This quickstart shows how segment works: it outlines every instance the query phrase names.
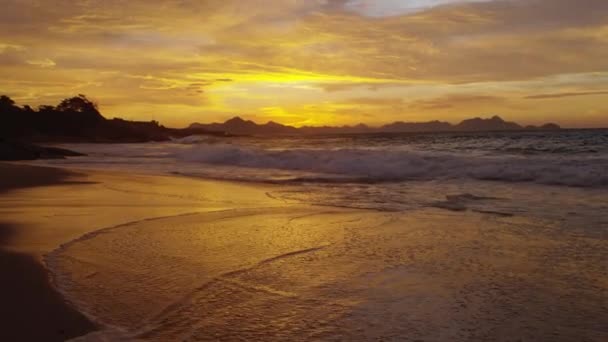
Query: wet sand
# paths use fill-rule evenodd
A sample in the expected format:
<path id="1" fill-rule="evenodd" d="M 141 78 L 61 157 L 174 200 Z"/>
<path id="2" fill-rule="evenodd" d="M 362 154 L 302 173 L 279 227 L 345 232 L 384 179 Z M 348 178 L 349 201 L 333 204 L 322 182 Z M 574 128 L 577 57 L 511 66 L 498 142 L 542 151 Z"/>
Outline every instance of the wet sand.
<path id="1" fill-rule="evenodd" d="M 551 222 L 468 212 L 455 212 L 434 208 L 404 212 L 384 212 L 324 207 L 285 202 L 266 194 L 278 188 L 174 177 L 146 176 L 88 171 L 62 184 L 13 190 L 2 195 L 0 214 L 15 230 L 4 242 L 6 251 L 28 255 L 51 269 L 56 288 L 101 328 L 87 337 L 157 340 L 413 340 L 436 341 L 603 341 L 608 338 L 607 269 L 608 245 L 604 234 L 585 236 L 563 229 Z"/>
<path id="2" fill-rule="evenodd" d="M 52 287 L 46 270 L 40 262 L 33 255 L 6 250 L 7 245 L 11 239 L 19 230 L 19 226 L 9 224 L 5 222 L 0 222 L 0 279 L 2 279 L 0 291 L 0 320 L 2 328 L 0 330 L 0 341 L 61 341 L 85 334 L 95 329 L 94 325 L 79 312 L 67 304 L 61 295 Z M 0 164 L 0 195 L 4 196 L 6 192 L 21 188 L 56 185 L 65 183 L 76 174 L 63 170 L 50 168 L 34 167 L 6 164 Z"/>
<path id="3" fill-rule="evenodd" d="M 449 341 L 606 341 L 608 312 L 605 306 L 606 277 L 604 260 L 607 254 L 605 240 L 554 232 L 552 227 L 523 219 L 497 217 L 472 213 L 454 213 L 433 209 L 409 213 L 393 213 L 295 206 L 287 207 L 238 209 L 167 217 L 128 224 L 88 235 L 57 250 L 48 258 L 62 287 L 83 307 L 110 327 L 123 327 L 120 331 L 111 328 L 96 333 L 98 337 L 163 341 L 252 340 L 275 341 L 344 340 L 359 341 L 394 340 Z"/>
<path id="4" fill-rule="evenodd" d="M 0 291 L 0 341 L 61 341 L 85 334 L 96 329 L 96 324 L 72 307 L 52 285 L 52 280 L 44 263 L 44 256 L 61 245 L 90 231 L 152 217 L 220 209 L 234 205 L 223 200 L 223 190 L 231 187 L 195 181 L 186 178 L 139 176 L 125 174 L 87 171 L 70 171 L 63 169 L 0 162 L 0 279 L 2 279 Z M 252 190 L 241 191 L 243 206 L 264 203 L 267 199 L 263 192 L 250 198 Z"/>

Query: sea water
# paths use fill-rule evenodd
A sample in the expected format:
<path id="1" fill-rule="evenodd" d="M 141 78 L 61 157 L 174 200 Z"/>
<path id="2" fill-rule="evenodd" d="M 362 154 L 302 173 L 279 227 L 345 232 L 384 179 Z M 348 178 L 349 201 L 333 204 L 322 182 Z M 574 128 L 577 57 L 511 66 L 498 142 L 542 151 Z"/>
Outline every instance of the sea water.
<path id="1" fill-rule="evenodd" d="M 274 208 L 239 208 L 140 221 L 96 231 L 65 244 L 45 257 L 57 285 L 72 303 L 104 327 L 102 331 L 85 336 L 85 340 L 391 340 L 465 341 L 470 340 L 605 340 L 608 315 L 605 305 L 608 247 L 608 130 L 570 130 L 550 132 L 391 134 L 290 137 L 189 137 L 168 142 L 137 144 L 78 144 L 61 146 L 88 154 L 84 157 L 44 162 L 53 165 L 218 179 L 234 182 L 270 183 L 265 196 L 279 204 Z M 122 189 L 130 192 L 150 189 Z"/>
<path id="2" fill-rule="evenodd" d="M 262 182 L 289 185 L 288 189 L 270 194 L 288 201 L 296 201 L 322 205 L 396 211 L 432 206 L 452 210 L 473 210 L 491 212 L 501 215 L 530 215 L 568 221 L 581 221 L 595 227 L 606 227 L 608 206 L 608 130 L 564 130 L 544 132 L 419 133 L 361 134 L 347 135 L 259 137 L 225 137 L 193 136 L 171 141 L 136 144 L 78 144 L 61 146 L 88 154 L 84 157 L 52 161 L 45 163 L 87 168 L 124 170 L 148 173 L 161 173 L 244 182 Z"/>

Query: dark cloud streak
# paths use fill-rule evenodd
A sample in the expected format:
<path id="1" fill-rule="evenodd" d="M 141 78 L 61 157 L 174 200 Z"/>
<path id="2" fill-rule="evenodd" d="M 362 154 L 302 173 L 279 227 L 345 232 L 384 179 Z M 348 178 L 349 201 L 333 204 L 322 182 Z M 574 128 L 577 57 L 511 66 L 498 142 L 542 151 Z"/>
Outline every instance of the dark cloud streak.
<path id="1" fill-rule="evenodd" d="M 608 91 L 591 91 L 587 92 L 568 92 L 560 93 L 542 94 L 532 95 L 524 97 L 526 99 L 538 100 L 539 99 L 546 99 L 561 98 L 568 97 L 589 96 L 604 95 L 608 95 Z"/>

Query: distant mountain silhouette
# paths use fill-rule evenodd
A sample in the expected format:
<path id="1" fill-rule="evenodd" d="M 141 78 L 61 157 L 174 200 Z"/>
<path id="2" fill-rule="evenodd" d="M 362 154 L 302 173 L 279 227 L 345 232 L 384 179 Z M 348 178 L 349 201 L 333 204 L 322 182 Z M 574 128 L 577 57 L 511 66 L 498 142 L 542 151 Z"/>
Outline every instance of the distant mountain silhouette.
<path id="1" fill-rule="evenodd" d="M 172 137 L 182 137 L 197 134 L 211 134 L 203 129 L 177 129 L 164 127 L 155 121 L 144 122 L 119 119 L 105 119 L 99 111 L 97 105 L 82 95 L 63 100 L 58 106 L 44 105 L 35 110 L 28 106 L 19 107 L 7 96 L 0 96 L 0 139 L 7 141 L 48 142 L 132 142 L 163 141 L 168 140 Z"/>
<path id="2" fill-rule="evenodd" d="M 553 123 L 548 123 L 541 126 L 537 126 L 529 125 L 525 127 L 528 130 L 558 130 L 562 128 L 558 125 Z"/>
<path id="3" fill-rule="evenodd" d="M 517 130 L 521 130 L 524 128 L 517 123 L 511 122 L 507 122 L 498 116 L 493 116 L 492 118 L 488 119 L 477 118 L 469 119 L 463 121 L 454 127 L 455 130 L 462 131 L 500 131 Z"/>
<path id="4" fill-rule="evenodd" d="M 223 132 L 238 135 L 246 135 L 257 134 L 261 135 L 274 134 L 297 134 L 299 130 L 293 127 L 282 125 L 271 121 L 265 124 L 257 124 L 250 120 L 244 120 L 239 117 L 235 117 L 223 123 L 201 124 L 196 123 L 189 126 L 190 129 L 202 129 L 213 132 Z"/>
<path id="5" fill-rule="evenodd" d="M 364 124 L 352 126 L 340 126 L 336 127 L 328 126 L 315 127 L 307 126 L 297 128 L 272 122 L 264 124 L 257 124 L 250 120 L 244 120 L 238 116 L 223 123 L 215 123 L 209 124 L 193 123 L 189 128 L 196 129 L 203 129 L 212 132 L 221 132 L 238 135 L 276 135 L 299 134 L 345 134 L 368 133 L 425 132 L 465 132 L 498 131 L 537 130 L 560 130 L 560 126 L 550 123 L 539 127 L 531 126 L 524 127 L 514 122 L 508 122 L 497 116 L 487 119 L 479 118 L 467 119 L 455 125 L 445 122 L 438 121 L 422 122 L 396 122 L 378 127 L 370 127 Z"/>

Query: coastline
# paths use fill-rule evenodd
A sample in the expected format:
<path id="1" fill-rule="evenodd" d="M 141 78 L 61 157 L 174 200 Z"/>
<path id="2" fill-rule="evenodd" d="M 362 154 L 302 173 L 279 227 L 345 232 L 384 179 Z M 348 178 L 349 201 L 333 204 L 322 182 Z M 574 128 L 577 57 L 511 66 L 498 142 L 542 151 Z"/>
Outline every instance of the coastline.
<path id="1" fill-rule="evenodd" d="M 0 319 L 3 327 L 0 331 L 0 340 L 10 341 L 27 340 L 62 341 L 86 334 L 95 330 L 96 326 L 77 310 L 68 304 L 51 283 L 48 271 L 40 260 L 33 255 L 10 250 L 11 245 L 10 241 L 14 235 L 18 234 L 19 226 L 0 221 L 0 278 L 3 279 L 0 294 L 0 301 L 2 305 L 0 309 Z M 27 188 L 65 184 L 77 174 L 64 170 L 51 168 L 37 167 L 0 163 L 0 194 L 4 195 L 8 191 Z"/>
<path id="2" fill-rule="evenodd" d="M 24 163 L 0 162 L 0 217 L 0 277 L 4 280 L 0 294 L 1 301 L 0 318 L 3 327 L 0 331 L 0 340 L 29 340 L 62 341 L 88 334 L 98 329 L 98 325 L 72 305 L 54 285 L 45 257 L 63 244 L 91 232 L 121 224 L 157 217 L 227 208 L 231 205 L 220 201 L 222 186 L 210 186 L 209 182 L 176 176 L 136 175 L 114 171 L 109 172 L 28 165 Z M 193 194 L 187 195 L 138 192 L 130 187 L 133 183 L 145 189 L 147 184 L 170 189 L 174 184 L 180 189 L 191 188 L 195 185 L 203 185 L 210 193 L 198 198 Z M 263 202 L 269 198 L 253 198 L 249 205 Z M 231 185 L 240 189 L 241 185 Z"/>
<path id="3" fill-rule="evenodd" d="M 56 299 L 51 313 L 39 307 L 42 300 L 33 298 L 22 307 L 26 316 L 39 310 L 43 319 L 52 314 L 63 321 L 27 321 L 27 326 L 42 327 L 46 335 L 36 340 L 63 340 L 56 327 L 74 315 L 91 318 L 75 324 L 70 337 L 82 336 L 110 340 L 125 337 L 157 340 L 255 338 L 269 340 L 306 340 L 339 337 L 365 340 L 401 336 L 427 340 L 493 340 L 502 335 L 524 340 L 550 339 L 567 342 L 575 337 L 598 342 L 608 335 L 602 325 L 608 315 L 600 300 L 607 283 L 600 264 L 607 247 L 601 236 L 583 236 L 561 230 L 546 222 L 525 218 L 432 208 L 403 212 L 388 212 L 288 203 L 267 194 L 284 186 L 220 181 L 173 175 L 149 175 L 112 171 L 42 168 L 0 163 L 20 175 L 0 202 L 0 214 L 13 230 L 0 237 L 5 252 L 25 255 L 44 276 L 27 280 L 50 291 Z M 33 171 L 57 176 L 46 183 L 33 182 Z M 24 339 L 23 331 L 15 323 L 12 339 Z M 75 312 L 58 293 L 64 293 L 80 312 Z M 58 290 L 51 286 L 46 268 L 51 269 Z M 38 287 L 23 288 L 25 295 L 41 291 Z M 91 326 L 96 317 L 102 318 L 97 331 Z M 18 277 L 21 265 L 16 265 L 11 276 Z M 67 306 L 72 312 L 56 311 Z"/>

